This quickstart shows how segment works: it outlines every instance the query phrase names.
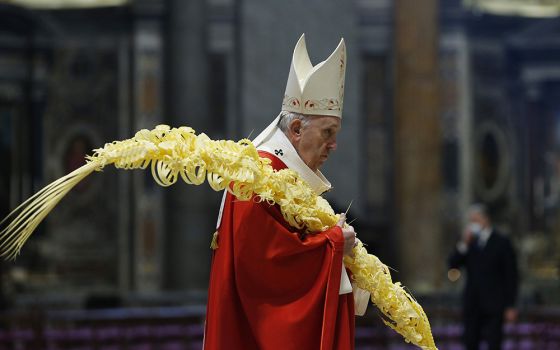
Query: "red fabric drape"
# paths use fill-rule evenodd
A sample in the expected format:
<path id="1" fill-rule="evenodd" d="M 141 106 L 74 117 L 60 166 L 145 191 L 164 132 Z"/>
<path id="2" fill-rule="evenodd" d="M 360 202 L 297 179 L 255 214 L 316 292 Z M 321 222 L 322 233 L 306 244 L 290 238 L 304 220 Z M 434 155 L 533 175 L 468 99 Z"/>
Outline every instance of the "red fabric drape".
<path id="1" fill-rule="evenodd" d="M 344 241 L 341 229 L 336 227 L 318 234 L 304 236 L 287 224 L 278 207 L 252 201 L 238 201 L 228 193 L 226 200 L 218 237 L 219 248 L 214 252 L 211 271 L 205 331 L 205 350 L 241 349 L 245 350 L 258 349 L 274 350 L 299 349 L 354 349 L 354 307 L 352 293 L 339 295 L 340 280 Z M 277 170 L 287 167 L 279 159 L 265 152 L 259 152 L 261 156 L 272 160 L 272 166 Z"/>

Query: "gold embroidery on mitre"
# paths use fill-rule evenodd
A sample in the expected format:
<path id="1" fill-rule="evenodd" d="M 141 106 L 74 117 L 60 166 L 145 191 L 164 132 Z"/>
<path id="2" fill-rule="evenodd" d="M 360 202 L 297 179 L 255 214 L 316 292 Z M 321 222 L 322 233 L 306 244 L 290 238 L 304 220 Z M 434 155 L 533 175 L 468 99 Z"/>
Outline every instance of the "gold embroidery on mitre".
<path id="1" fill-rule="evenodd" d="M 304 110 L 309 111 L 317 111 L 326 110 L 330 111 L 337 110 L 341 110 L 341 106 L 338 99 L 334 99 L 324 98 L 325 99 L 317 100 L 311 99 L 305 101 L 304 106 Z"/>
<path id="2" fill-rule="evenodd" d="M 300 108 L 300 104 L 301 106 L 299 99 L 295 97 L 291 97 L 287 95 L 284 95 L 284 97 L 282 105 L 287 107 L 294 108 Z"/>

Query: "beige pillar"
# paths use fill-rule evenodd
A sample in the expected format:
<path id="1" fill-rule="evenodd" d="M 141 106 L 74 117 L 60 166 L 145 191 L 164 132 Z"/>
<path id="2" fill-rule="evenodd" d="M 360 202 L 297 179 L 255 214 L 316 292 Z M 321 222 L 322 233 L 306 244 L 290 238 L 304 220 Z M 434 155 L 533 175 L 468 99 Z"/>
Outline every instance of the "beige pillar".
<path id="1" fill-rule="evenodd" d="M 167 29 L 168 49 L 167 53 L 168 87 L 166 116 L 169 124 L 175 126 L 186 125 L 194 128 L 198 134 L 203 132 L 214 138 L 216 125 L 208 110 L 209 102 L 207 86 L 209 78 L 209 61 L 207 35 L 207 0 L 167 0 L 169 18 Z M 166 194 L 166 227 L 165 274 L 164 287 L 169 290 L 178 290 L 198 292 L 197 296 L 205 296 L 208 283 L 211 251 L 210 244 L 214 232 L 221 197 L 219 193 L 212 191 L 206 183 L 202 186 L 192 186 L 180 181 Z"/>
<path id="2" fill-rule="evenodd" d="M 441 247 L 441 205 L 442 199 L 440 116 L 439 110 L 438 55 L 438 0 L 425 0 L 420 3 L 416 0 L 396 0 L 395 5 L 395 149 L 395 188 L 396 230 L 400 265 L 395 268 L 401 272 L 395 275 L 415 292 L 428 291 L 437 286 L 441 278 L 445 255 Z"/>

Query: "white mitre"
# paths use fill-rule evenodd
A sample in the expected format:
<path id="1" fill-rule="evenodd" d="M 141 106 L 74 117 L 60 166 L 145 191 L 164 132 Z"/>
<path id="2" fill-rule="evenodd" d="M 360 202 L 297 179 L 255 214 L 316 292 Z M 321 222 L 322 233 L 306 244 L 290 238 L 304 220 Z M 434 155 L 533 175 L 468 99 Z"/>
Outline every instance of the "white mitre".
<path id="1" fill-rule="evenodd" d="M 306 46 L 305 37 L 303 34 L 299 40 L 294 50 L 292 61 L 284 98 L 282 105 L 282 110 L 304 114 L 323 115 L 335 116 L 341 118 L 343 102 L 346 61 L 346 51 L 344 39 L 341 40 L 338 46 L 330 56 L 324 61 L 314 66 L 311 64 Z"/>
<path id="2" fill-rule="evenodd" d="M 342 112 L 346 63 L 346 49 L 344 39 L 341 39 L 339 45 L 326 60 L 313 66 L 308 55 L 305 39 L 304 33 L 298 41 L 294 50 L 287 84 L 281 110 L 303 114 L 333 116 L 342 118 Z M 253 140 L 253 144 L 258 147 L 275 133 L 280 117 L 279 115 L 266 129 Z"/>

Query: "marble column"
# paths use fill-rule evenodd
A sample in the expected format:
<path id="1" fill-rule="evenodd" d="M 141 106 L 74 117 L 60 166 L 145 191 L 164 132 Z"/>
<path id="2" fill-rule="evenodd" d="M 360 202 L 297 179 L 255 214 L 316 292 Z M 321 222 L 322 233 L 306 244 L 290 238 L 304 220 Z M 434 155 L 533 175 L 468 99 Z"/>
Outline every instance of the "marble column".
<path id="1" fill-rule="evenodd" d="M 430 291 L 440 282 L 442 265 L 445 261 L 441 247 L 441 213 L 442 191 L 438 66 L 438 0 L 425 0 L 420 7 L 416 0 L 396 0 L 395 5 L 395 142 L 395 221 L 400 264 L 395 268 L 401 272 L 396 277 L 417 292 Z"/>
<path id="2" fill-rule="evenodd" d="M 212 137 L 215 126 L 208 114 L 209 99 L 207 90 L 208 72 L 207 16 L 206 0 L 168 0 L 167 5 L 168 16 L 167 31 L 167 76 L 166 122 L 174 126 L 185 125 L 193 127 L 198 133 L 203 132 Z M 208 281 L 211 251 L 209 247 L 215 226 L 220 200 L 220 194 L 214 192 L 205 184 L 201 186 L 193 186 L 178 182 L 166 195 L 166 236 L 165 273 L 164 288 L 171 290 L 180 290 L 199 291 L 204 296 Z"/>

